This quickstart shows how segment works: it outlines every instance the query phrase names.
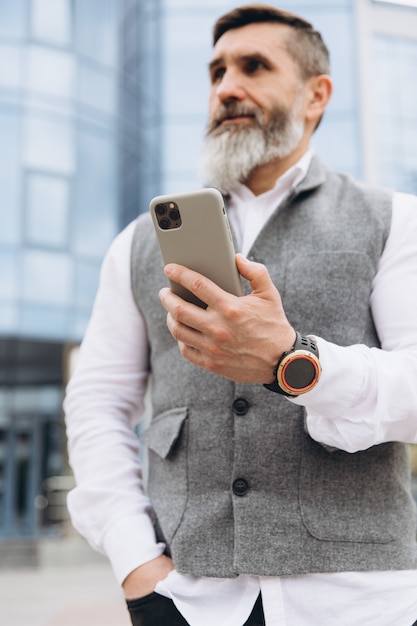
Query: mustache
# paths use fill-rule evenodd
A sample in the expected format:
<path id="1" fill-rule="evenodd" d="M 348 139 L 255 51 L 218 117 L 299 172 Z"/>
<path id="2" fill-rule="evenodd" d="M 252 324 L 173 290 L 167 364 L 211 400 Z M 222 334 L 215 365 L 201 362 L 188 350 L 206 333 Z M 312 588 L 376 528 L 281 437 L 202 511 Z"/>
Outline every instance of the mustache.
<path id="1" fill-rule="evenodd" d="M 221 104 L 214 117 L 209 122 L 207 128 L 207 135 L 215 131 L 221 124 L 224 120 L 239 117 L 251 117 L 256 121 L 258 125 L 262 127 L 264 124 L 262 111 L 258 108 L 250 107 L 239 102 L 232 102 Z"/>

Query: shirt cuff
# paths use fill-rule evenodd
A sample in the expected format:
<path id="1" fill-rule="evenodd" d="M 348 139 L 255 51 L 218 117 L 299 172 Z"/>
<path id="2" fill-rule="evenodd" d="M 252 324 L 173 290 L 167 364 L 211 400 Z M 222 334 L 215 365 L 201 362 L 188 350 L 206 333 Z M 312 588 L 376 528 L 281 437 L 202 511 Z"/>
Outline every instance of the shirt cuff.
<path id="1" fill-rule="evenodd" d="M 358 401 L 361 395 L 366 375 L 366 359 L 364 353 L 366 346 L 358 345 L 343 347 L 329 342 L 319 337 L 315 337 L 318 346 L 322 371 L 318 384 L 310 391 L 290 400 L 296 404 L 305 406 L 308 411 L 335 419 L 347 413 Z"/>
<path id="2" fill-rule="evenodd" d="M 155 533 L 151 520 L 146 516 L 136 516 L 121 519 L 108 531 L 103 540 L 103 550 L 110 561 L 118 583 L 121 585 L 127 576 L 135 569 L 141 565 L 160 556 L 164 552 L 165 544 L 156 542 Z"/>

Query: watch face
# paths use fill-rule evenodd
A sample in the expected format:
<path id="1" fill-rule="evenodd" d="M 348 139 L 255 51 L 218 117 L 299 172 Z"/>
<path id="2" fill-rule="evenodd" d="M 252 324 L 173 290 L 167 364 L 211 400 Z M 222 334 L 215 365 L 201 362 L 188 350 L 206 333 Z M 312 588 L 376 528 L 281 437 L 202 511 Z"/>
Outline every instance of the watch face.
<path id="1" fill-rule="evenodd" d="M 286 386 L 297 390 L 309 387 L 316 378 L 317 372 L 315 364 L 308 358 L 299 357 L 294 359 L 288 363 L 283 373 L 283 377 L 285 381 Z"/>
<path id="2" fill-rule="evenodd" d="M 319 362 L 316 356 L 307 351 L 297 351 L 290 354 L 285 358 L 281 362 L 277 373 L 278 383 L 283 390 L 289 394 L 296 395 L 304 393 L 314 387 L 320 376 L 320 367 Z"/>

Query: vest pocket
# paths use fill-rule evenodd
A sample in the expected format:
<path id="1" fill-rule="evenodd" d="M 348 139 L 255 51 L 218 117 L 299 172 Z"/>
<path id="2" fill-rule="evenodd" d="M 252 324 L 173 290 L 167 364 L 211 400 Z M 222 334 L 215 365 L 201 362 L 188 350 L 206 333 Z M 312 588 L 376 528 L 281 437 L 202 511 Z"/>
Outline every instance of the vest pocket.
<path id="1" fill-rule="evenodd" d="M 154 418 L 149 427 L 141 434 L 140 441 L 148 447 L 148 481 L 147 490 L 150 497 L 164 537 L 168 543 L 172 540 L 180 524 L 184 511 L 188 495 L 187 478 L 187 471 L 188 407 L 179 407 L 162 413 Z"/>
<path id="2" fill-rule="evenodd" d="M 300 474 L 300 505 L 302 520 L 305 527 L 312 536 L 322 541 L 369 543 L 388 543 L 395 538 L 396 532 L 401 533 L 400 512 L 406 503 L 401 499 L 401 485 L 393 485 L 388 468 L 394 452 L 389 444 L 383 444 L 362 452 L 352 454 L 339 450 L 330 452 L 311 439 L 307 438 L 302 450 Z"/>

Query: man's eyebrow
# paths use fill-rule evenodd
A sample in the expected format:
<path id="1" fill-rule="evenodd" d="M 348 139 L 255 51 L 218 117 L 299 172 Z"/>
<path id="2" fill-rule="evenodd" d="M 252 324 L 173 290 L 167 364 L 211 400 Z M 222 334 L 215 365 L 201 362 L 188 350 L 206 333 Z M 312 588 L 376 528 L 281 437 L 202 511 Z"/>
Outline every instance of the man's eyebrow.
<path id="1" fill-rule="evenodd" d="M 271 66 L 272 64 L 272 60 L 261 52 L 255 52 L 246 54 L 240 56 L 240 60 L 243 62 L 253 61 L 254 60 L 259 61 L 263 63 L 267 66 Z"/>
<path id="2" fill-rule="evenodd" d="M 236 60 L 241 63 L 255 60 L 260 61 L 269 67 L 273 64 L 270 58 L 266 56 L 261 52 L 254 52 L 250 53 L 242 54 L 236 56 Z M 225 63 L 225 60 L 223 56 L 215 58 L 209 63 L 208 67 L 209 71 L 211 71 Z"/>
<path id="3" fill-rule="evenodd" d="M 210 72 L 211 71 L 224 63 L 224 59 L 223 57 L 219 57 L 214 59 L 208 64 L 208 68 Z"/>

